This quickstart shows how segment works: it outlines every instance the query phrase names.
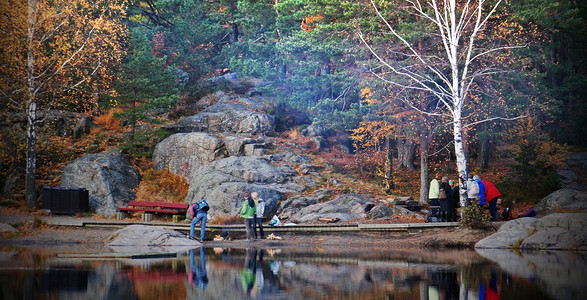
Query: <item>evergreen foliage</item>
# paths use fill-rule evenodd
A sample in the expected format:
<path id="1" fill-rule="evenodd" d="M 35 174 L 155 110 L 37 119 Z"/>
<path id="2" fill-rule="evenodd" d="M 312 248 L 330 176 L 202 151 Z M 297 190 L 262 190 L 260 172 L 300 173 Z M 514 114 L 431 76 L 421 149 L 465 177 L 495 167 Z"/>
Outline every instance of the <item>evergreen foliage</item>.
<path id="1" fill-rule="evenodd" d="M 491 224 L 491 218 L 488 213 L 484 213 L 483 208 L 476 204 L 472 204 L 462 209 L 462 217 L 459 222 L 461 226 L 472 229 L 488 229 Z"/>

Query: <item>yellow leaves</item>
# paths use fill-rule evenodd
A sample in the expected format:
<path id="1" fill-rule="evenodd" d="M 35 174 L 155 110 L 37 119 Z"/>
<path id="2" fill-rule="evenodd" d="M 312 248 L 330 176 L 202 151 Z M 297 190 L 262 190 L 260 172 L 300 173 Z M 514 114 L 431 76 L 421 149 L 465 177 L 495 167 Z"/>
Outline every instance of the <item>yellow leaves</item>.
<path id="1" fill-rule="evenodd" d="M 362 121 L 359 127 L 350 131 L 352 132 L 351 138 L 359 149 L 378 147 L 383 144 L 386 136 L 394 134 L 396 129 L 396 125 L 392 124 L 387 121 L 377 120 L 379 121 Z"/>
<path id="2" fill-rule="evenodd" d="M 361 88 L 360 93 L 361 101 L 368 104 L 369 105 L 378 104 L 382 102 L 381 100 L 375 99 L 372 97 L 374 96 L 370 88 L 368 87 L 366 87 L 362 89 Z"/>
<path id="3" fill-rule="evenodd" d="M 25 1 L 0 1 L 0 10 L 5 18 L 0 18 L 0 43 L 7 46 L 0 55 L 0 62 L 3 66 L 5 74 L 9 74 L 10 78 L 0 78 L 0 86 L 10 88 L 6 91 L 15 90 L 26 91 L 26 57 L 27 49 L 32 49 L 35 58 L 33 70 L 38 82 L 46 82 L 43 91 L 53 101 L 60 101 L 54 107 L 68 106 L 89 107 L 89 101 L 97 99 L 94 93 L 108 93 L 111 87 L 116 65 L 120 63 L 124 50 L 124 41 L 127 35 L 127 30 L 123 20 L 125 14 L 125 1 L 62 0 L 48 1 L 39 1 L 34 15 L 28 20 L 28 7 Z M 32 40 L 27 40 L 29 26 L 34 26 Z M 91 87 L 78 86 L 75 90 L 68 89 L 85 79 L 84 85 Z M 21 92 L 18 101 L 24 102 L 25 95 Z M 57 91 L 69 90 L 67 94 L 57 94 Z M 99 67 L 90 81 L 86 79 Z M 45 99 L 39 99 L 40 103 L 49 102 Z"/>

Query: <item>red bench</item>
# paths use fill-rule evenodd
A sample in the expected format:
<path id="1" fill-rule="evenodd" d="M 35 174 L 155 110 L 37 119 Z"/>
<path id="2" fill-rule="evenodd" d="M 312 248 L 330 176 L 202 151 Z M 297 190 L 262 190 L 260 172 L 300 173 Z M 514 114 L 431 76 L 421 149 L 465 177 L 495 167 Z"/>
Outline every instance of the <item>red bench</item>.
<path id="1" fill-rule="evenodd" d="M 128 203 L 128 207 L 119 207 L 117 208 L 119 212 L 130 212 L 141 211 L 147 213 L 154 213 L 171 214 L 176 215 L 185 216 L 186 212 L 189 207 L 188 203 L 179 203 L 157 202 L 135 201 L 131 201 Z M 122 216 L 117 219 L 122 219 L 126 216 Z M 142 218 L 145 219 L 145 217 Z"/>

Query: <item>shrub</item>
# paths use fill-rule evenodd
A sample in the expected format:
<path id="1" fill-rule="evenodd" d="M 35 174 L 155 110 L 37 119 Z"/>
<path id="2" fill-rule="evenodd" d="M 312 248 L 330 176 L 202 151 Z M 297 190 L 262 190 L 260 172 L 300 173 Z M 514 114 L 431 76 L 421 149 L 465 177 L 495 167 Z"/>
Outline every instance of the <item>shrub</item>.
<path id="1" fill-rule="evenodd" d="M 461 226 L 468 228 L 475 229 L 485 229 L 489 228 L 490 224 L 490 216 L 484 213 L 482 207 L 475 204 L 466 207 L 462 209 L 462 218 L 460 221 Z"/>

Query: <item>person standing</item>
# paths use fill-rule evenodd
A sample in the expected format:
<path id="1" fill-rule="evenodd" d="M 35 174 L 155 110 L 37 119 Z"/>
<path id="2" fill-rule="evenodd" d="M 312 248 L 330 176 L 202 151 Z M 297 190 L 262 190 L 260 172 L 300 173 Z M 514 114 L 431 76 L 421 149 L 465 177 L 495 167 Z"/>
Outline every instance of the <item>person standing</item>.
<path id="1" fill-rule="evenodd" d="M 428 196 L 430 205 L 433 206 L 439 206 L 439 187 L 440 187 L 439 183 L 440 175 L 436 174 L 434 179 L 431 181 L 429 189 L 429 194 Z"/>
<path id="2" fill-rule="evenodd" d="M 487 180 L 482 180 L 483 183 L 485 187 L 485 199 L 489 201 L 489 208 L 492 222 L 493 221 L 497 221 L 497 199 L 503 195 L 501 194 L 493 183 Z"/>
<path id="3" fill-rule="evenodd" d="M 474 175 L 474 177 L 473 177 L 475 181 L 478 185 L 478 190 L 477 203 L 480 206 L 484 206 L 485 204 L 485 186 L 482 181 L 478 175 Z"/>
<path id="4" fill-rule="evenodd" d="M 449 184 L 451 188 L 451 192 L 449 197 L 450 199 L 449 203 L 448 218 L 449 222 L 456 222 L 457 220 L 457 216 L 456 209 L 461 206 L 460 205 L 459 201 L 460 197 L 459 192 L 459 187 L 455 182 L 454 180 L 449 180 Z"/>
<path id="5" fill-rule="evenodd" d="M 253 235 L 255 231 L 253 226 L 254 224 L 254 217 L 256 212 L 256 208 L 254 200 L 250 197 L 248 193 L 243 193 L 243 199 L 244 199 L 240 213 L 240 217 L 244 219 L 244 221 L 246 232 L 247 241 L 252 241 L 254 236 Z"/>
<path id="6" fill-rule="evenodd" d="M 202 242 L 204 241 L 206 224 L 207 220 L 207 212 L 209 209 L 209 205 L 205 199 L 201 199 L 201 200 L 190 207 L 190 212 L 192 219 L 190 226 L 190 233 L 189 238 L 196 240 L 195 235 L 195 227 L 198 222 L 200 222 L 201 227 L 199 241 Z"/>
<path id="7" fill-rule="evenodd" d="M 448 177 L 444 176 L 440 184 L 439 193 L 439 197 L 438 201 L 440 206 L 441 216 L 441 222 L 447 222 L 448 220 L 449 208 L 451 188 L 448 181 Z"/>
<path id="8" fill-rule="evenodd" d="M 265 209 L 265 203 L 263 199 L 259 197 L 257 192 L 252 192 L 251 195 L 256 205 L 256 213 L 254 217 L 253 227 L 254 235 L 255 239 L 257 239 L 257 233 L 256 228 L 258 225 L 259 231 L 259 235 L 260 239 L 264 239 L 263 227 L 262 223 L 263 221 L 263 217 Z"/>
<path id="9" fill-rule="evenodd" d="M 479 193 L 479 186 L 475 180 L 473 179 L 474 175 L 471 173 L 468 174 L 467 187 L 467 206 L 473 204 Z"/>

